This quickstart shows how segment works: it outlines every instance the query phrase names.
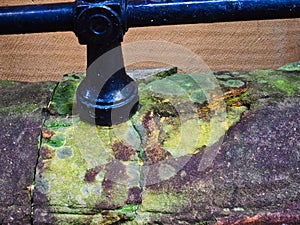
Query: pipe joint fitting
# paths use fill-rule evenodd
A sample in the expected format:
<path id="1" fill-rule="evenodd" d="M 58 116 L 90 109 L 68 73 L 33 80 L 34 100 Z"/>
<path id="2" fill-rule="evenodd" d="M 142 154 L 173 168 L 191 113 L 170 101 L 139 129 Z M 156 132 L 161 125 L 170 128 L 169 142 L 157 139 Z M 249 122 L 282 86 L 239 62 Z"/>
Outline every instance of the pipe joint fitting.
<path id="1" fill-rule="evenodd" d="M 114 42 L 122 42 L 124 31 L 125 30 L 122 21 L 122 11 L 121 2 L 87 0 L 89 1 L 77 1 L 76 5 L 75 16 L 75 32 L 79 40 L 79 43 L 84 45 L 89 44 L 105 45 L 109 45 Z"/>

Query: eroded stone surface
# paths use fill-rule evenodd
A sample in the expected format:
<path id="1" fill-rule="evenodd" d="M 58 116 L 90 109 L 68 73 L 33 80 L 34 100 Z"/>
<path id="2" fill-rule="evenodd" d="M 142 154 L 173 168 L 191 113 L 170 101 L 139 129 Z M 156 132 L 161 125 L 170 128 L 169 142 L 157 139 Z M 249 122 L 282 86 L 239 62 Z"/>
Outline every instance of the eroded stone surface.
<path id="1" fill-rule="evenodd" d="M 5 81 L 1 85 L 2 106 L 0 110 L 3 133 L 1 137 L 1 187 L 2 191 L 0 217 L 2 223 L 27 224 L 31 222 L 31 193 L 35 186 L 33 223 L 56 224 L 111 224 L 115 223 L 138 224 L 193 224 L 197 223 L 238 224 L 299 224 L 299 119 L 299 79 L 298 64 L 274 70 L 234 73 L 223 72 L 215 73 L 217 80 L 206 74 L 206 78 L 180 75 L 159 74 L 159 78 L 144 79 L 140 83 L 141 107 L 138 114 L 129 122 L 109 129 L 87 125 L 79 121 L 74 104 L 74 93 L 83 73 L 67 76 L 56 91 L 51 105 L 44 113 L 47 119 L 42 130 L 42 140 L 35 183 L 33 175 L 37 154 L 37 149 L 42 118 L 40 112 L 50 94 L 53 84 L 23 84 Z"/>
<path id="2" fill-rule="evenodd" d="M 184 221 L 191 224 L 203 220 L 213 223 L 220 219 L 219 224 L 229 224 L 236 220 L 253 216 L 258 213 L 268 212 L 273 213 L 290 213 L 290 220 L 286 219 L 286 223 L 299 224 L 299 217 L 292 216 L 299 214 L 299 187 L 300 183 L 299 170 L 299 151 L 300 147 L 299 138 L 299 130 L 300 126 L 298 118 L 300 105 L 299 98 L 285 100 L 281 103 L 274 103 L 254 112 L 247 113 L 240 122 L 229 129 L 221 145 L 217 149 L 213 146 L 193 155 L 182 170 L 174 177 L 169 180 L 145 188 L 146 193 L 140 212 L 150 213 L 159 208 L 158 212 L 164 211 L 160 214 L 154 213 L 154 219 L 164 220 L 166 224 L 175 224 L 179 221 Z M 218 151 L 212 165 L 203 170 L 201 166 L 206 151 Z M 272 219 L 268 223 L 266 220 L 263 224 L 276 224 Z M 176 213 L 176 217 L 170 217 L 163 215 Z M 295 206 L 289 209 L 291 203 Z"/>
<path id="3" fill-rule="evenodd" d="M 38 154 L 39 137 L 44 117 L 42 115 L 42 108 L 47 106 L 47 103 L 50 97 L 55 84 L 50 82 L 46 83 L 24 83 L 9 81 L 0 81 L 0 122 L 1 126 L 0 145 L 0 188 L 1 192 L 0 199 L 0 224 L 31 224 L 31 196 L 35 170 Z"/>
<path id="4" fill-rule="evenodd" d="M 39 223 L 52 221 L 52 223 L 107 224 L 121 223 L 132 224 L 185 224 L 206 223 L 229 224 L 234 222 L 247 224 L 247 216 L 252 220 L 257 218 L 258 223 L 269 216 L 273 221 L 299 223 L 299 217 L 293 215 L 299 213 L 299 143 L 299 79 L 298 64 L 277 69 L 249 72 L 219 72 L 214 74 L 182 75 L 159 74 L 158 78 L 150 77 L 139 82 L 140 110 L 129 122 L 109 128 L 92 126 L 79 121 L 74 103 L 74 92 L 83 74 L 75 74 L 65 77 L 56 91 L 50 109 L 52 116 L 44 123 L 40 157 L 37 171 L 34 198 L 35 207 L 34 222 Z M 284 215 L 286 219 L 278 220 L 275 214 Z"/>

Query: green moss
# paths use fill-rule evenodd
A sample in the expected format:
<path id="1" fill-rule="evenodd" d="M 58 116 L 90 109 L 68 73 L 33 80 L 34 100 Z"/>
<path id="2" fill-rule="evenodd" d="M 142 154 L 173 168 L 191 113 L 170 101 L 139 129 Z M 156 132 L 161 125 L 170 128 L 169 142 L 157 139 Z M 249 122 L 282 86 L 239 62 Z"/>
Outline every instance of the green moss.
<path id="1" fill-rule="evenodd" d="M 3 80 L 0 82 L 0 87 L 3 86 L 5 86 L 3 87 L 16 84 L 19 83 L 15 81 Z"/>
<path id="2" fill-rule="evenodd" d="M 34 117 L 38 120 L 42 119 L 41 109 L 46 106 L 47 102 L 46 103 L 47 97 L 51 97 L 51 93 L 55 85 L 53 82 L 33 83 L 29 83 L 10 81 L 0 81 L 0 94 L 1 98 L 0 105 L 0 114 L 4 116 L 20 116 L 26 118 L 30 118 Z"/>
<path id="3" fill-rule="evenodd" d="M 52 147 L 58 148 L 59 147 L 63 146 L 64 145 L 64 141 L 60 140 L 50 140 L 47 144 Z"/>
<path id="4" fill-rule="evenodd" d="M 84 180 L 85 173 L 88 169 L 88 163 L 82 153 L 86 153 L 84 151 L 88 146 L 80 151 L 78 147 L 74 141 L 74 129 L 68 129 L 65 133 L 65 140 L 59 140 L 62 142 L 58 142 L 61 144 L 57 150 L 56 156 L 52 158 L 47 167 L 48 168 L 43 174 L 44 179 L 48 179 L 51 184 L 51 188 L 48 194 L 49 199 L 51 199 L 50 204 L 58 206 L 67 205 L 75 209 L 81 206 L 81 205 L 86 206 L 87 210 L 92 207 L 89 204 L 95 205 L 96 203 L 95 199 L 97 199 L 96 196 L 98 196 L 102 189 L 101 186 L 87 184 Z M 51 144 L 52 139 L 49 143 L 47 144 Z M 83 190 L 87 190 L 84 193 Z M 73 136 L 68 134 L 73 134 Z M 80 145 L 80 140 L 78 142 Z M 88 193 L 90 194 L 83 194 Z"/>
<path id="5" fill-rule="evenodd" d="M 228 106 L 246 105 L 250 105 L 251 103 L 250 95 L 249 91 L 247 91 L 237 96 L 230 98 L 226 99 L 225 101 Z"/>
<path id="6" fill-rule="evenodd" d="M 300 71 L 300 62 L 296 62 L 286 65 L 283 66 L 279 68 L 279 70 L 290 71 Z"/>
<path id="7" fill-rule="evenodd" d="M 193 75 L 185 74 L 176 74 L 174 75 L 168 78 L 168 79 L 174 82 L 186 92 L 184 93 L 190 92 L 188 91 L 199 89 L 199 86 L 195 79 L 193 79 Z"/>
<path id="8" fill-rule="evenodd" d="M 101 213 L 93 215 L 88 215 L 76 214 L 78 215 L 72 214 L 55 214 L 56 223 L 62 225 L 100 225 L 98 224 L 104 225 L 121 224 L 119 223 L 125 224 L 129 224 L 123 220 L 125 219 L 121 217 L 123 216 L 120 216 L 113 212 L 106 212 L 104 216 Z"/>
<path id="9" fill-rule="evenodd" d="M 254 94 L 264 92 L 268 97 L 276 94 L 280 96 L 295 95 L 299 94 L 299 75 L 291 70 L 287 71 L 279 70 L 263 70 L 265 71 L 245 72 L 238 75 L 217 73 L 218 81 L 204 74 L 192 75 L 181 75 L 177 74 L 153 80 L 139 84 L 140 106 L 139 112 L 128 122 L 110 128 L 90 125 L 80 121 L 79 117 L 52 116 L 45 121 L 44 128 L 57 133 L 48 140 L 43 140 L 42 146 L 49 146 L 53 151 L 50 157 L 41 157 L 43 168 L 38 168 L 38 176 L 36 176 L 36 188 L 47 195 L 51 209 L 61 214 L 54 215 L 63 224 L 74 224 L 78 223 L 95 224 L 117 223 L 129 219 L 128 224 L 146 224 L 153 217 L 169 214 L 174 215 L 182 212 L 192 204 L 206 204 L 206 200 L 211 196 L 211 185 L 208 178 L 205 182 L 192 181 L 179 189 L 180 193 L 174 191 L 173 187 L 166 182 L 156 190 L 144 186 L 145 178 L 147 174 L 143 174 L 143 168 L 149 168 L 146 163 L 141 162 L 148 147 L 159 146 L 163 151 L 171 154 L 176 159 L 197 153 L 204 146 L 211 146 L 222 138 L 228 128 L 240 120 L 247 107 L 255 101 Z M 76 88 L 83 75 L 72 74 L 64 78 L 53 99 L 53 106 L 58 107 L 61 113 L 69 113 L 71 103 L 73 104 Z M 220 85 L 235 90 L 245 86 L 246 80 L 251 89 L 241 95 L 241 92 L 229 93 L 223 112 L 219 102 L 213 102 L 202 107 L 206 99 L 206 93 L 215 94 Z M 117 161 L 112 146 L 117 142 L 134 149 L 141 159 L 134 158 L 129 161 Z M 156 171 L 158 178 L 165 180 L 174 176 L 179 169 L 172 164 L 156 165 Z M 143 187 L 143 200 L 140 206 L 126 204 L 130 187 Z M 221 205 L 224 200 L 223 195 L 217 193 L 213 200 Z M 183 170 L 178 176 L 186 179 L 187 171 Z M 90 181 L 86 178 L 88 170 L 93 177 Z M 196 111 L 190 111 L 189 105 L 197 106 Z M 223 214 L 231 214 L 225 208 Z M 193 185 L 198 186 L 195 194 Z M 233 190 L 229 190 L 227 195 L 231 195 Z M 108 208 L 112 210 L 102 210 Z"/>
<path id="10" fill-rule="evenodd" d="M 124 215 L 128 217 L 131 221 L 132 220 L 135 218 L 137 209 L 138 209 L 138 206 L 133 204 L 129 204 L 124 206 L 120 209 L 116 210 L 115 212 L 120 215 Z"/>
<path id="11" fill-rule="evenodd" d="M 228 110 L 227 115 L 227 128 L 228 128 L 235 124 L 236 122 L 240 121 L 242 115 L 246 110 L 247 112 L 247 107 L 243 106 L 238 106 L 240 107 L 233 107 Z"/>
<path id="12" fill-rule="evenodd" d="M 177 73 L 177 68 L 175 67 L 171 67 L 170 69 L 165 71 L 159 72 L 156 74 L 155 73 L 155 77 L 159 78 L 163 78 L 173 75 Z"/>
<path id="13" fill-rule="evenodd" d="M 161 193 L 147 192 L 144 197 L 143 200 L 142 204 L 140 207 L 140 211 L 143 212 L 148 212 L 167 213 L 177 213 L 181 211 L 183 209 L 190 204 L 190 201 L 189 196 L 184 193 Z"/>
<path id="14" fill-rule="evenodd" d="M 47 145 L 52 146 L 50 147 L 58 148 L 64 145 L 65 144 L 65 140 L 66 140 L 65 134 L 61 133 L 57 133 L 57 134 L 52 136 L 51 138 L 47 143 Z"/>
<path id="15" fill-rule="evenodd" d="M 47 194 L 50 206 L 55 210 L 62 211 L 69 214 L 78 212 L 90 214 L 108 207 L 120 208 L 116 210 L 110 210 L 111 218 L 93 215 L 93 223 L 104 222 L 110 219 L 116 221 L 125 216 L 134 221 L 138 209 L 136 205 L 126 205 L 129 188 L 143 186 L 143 180 L 141 174 L 143 163 L 136 157 L 126 161 L 117 161 L 113 149 L 114 143 L 120 143 L 134 150 L 141 160 L 144 156 L 143 153 L 147 146 L 153 144 L 159 144 L 175 158 L 194 154 L 203 146 L 210 146 L 225 134 L 227 128 L 239 119 L 242 110 L 233 110 L 227 118 L 230 122 L 226 121 L 225 113 L 207 115 L 209 118 L 200 117 L 197 113 L 201 113 L 201 107 L 195 108 L 195 102 L 202 104 L 207 100 L 206 91 L 218 88 L 216 81 L 201 75 L 177 75 L 171 76 L 140 85 L 140 110 L 131 120 L 125 123 L 110 127 L 95 126 L 80 121 L 78 116 L 67 117 L 62 115 L 52 116 L 44 122 L 44 129 L 56 132 L 49 140 L 43 140 L 42 146 L 54 148 L 52 157 L 43 160 L 44 168 L 40 171 L 41 179 L 41 184 L 48 182 L 48 187 L 39 185 Z M 175 212 L 189 204 L 188 194 L 160 193 L 150 193 L 145 194 L 142 205 L 142 211 L 153 210 L 162 212 Z M 73 102 L 78 80 L 82 76 L 68 75 L 61 83 L 54 94 L 52 105 L 53 109 L 57 109 L 60 114 L 68 113 L 68 102 Z M 177 169 L 171 165 L 164 165 L 158 168 L 158 175 L 163 179 L 167 179 L 176 175 Z M 153 121 L 148 121 L 155 130 L 151 132 L 144 115 L 153 115 Z M 215 113 L 220 105 L 205 109 L 207 113 Z M 85 179 L 91 175 L 93 179 Z M 198 81 L 204 88 L 199 87 Z"/>
<path id="16" fill-rule="evenodd" d="M 186 92 L 182 87 L 178 85 L 178 83 L 169 79 L 165 78 L 166 79 L 156 80 L 154 81 L 149 84 L 149 88 L 154 92 L 163 95 L 169 95 L 173 96 L 182 95 L 186 93 Z"/>
<path id="17" fill-rule="evenodd" d="M 232 79 L 232 76 L 231 76 L 227 74 L 219 74 L 221 75 L 216 75 L 216 78 L 221 80 L 225 80 Z"/>
<path id="18" fill-rule="evenodd" d="M 37 104 L 25 104 L 19 103 L 21 104 L 11 105 L 13 106 L 4 107 L 0 108 L 0 113 L 4 113 L 10 115 L 22 115 L 26 116 L 26 114 L 30 114 L 34 111 L 36 111 L 40 110 Z"/>
<path id="19" fill-rule="evenodd" d="M 251 90 L 253 94 L 259 94 L 259 92 L 263 92 L 270 97 L 280 94 L 282 96 L 291 96 L 300 94 L 300 77 L 295 71 L 273 70 L 263 70 L 251 72 L 249 78 L 251 82 Z"/>
<path id="20" fill-rule="evenodd" d="M 239 88 L 245 86 L 245 83 L 243 81 L 239 80 L 229 80 L 225 81 L 220 81 L 220 84 L 226 87 L 235 88 Z"/>
<path id="21" fill-rule="evenodd" d="M 195 90 L 197 91 L 193 91 L 190 98 L 192 98 L 190 99 L 194 102 L 200 103 L 198 104 L 203 104 L 208 100 L 206 94 L 205 96 L 205 92 L 202 90 Z"/>
<path id="22" fill-rule="evenodd" d="M 164 128 L 168 135 L 168 137 L 164 139 L 163 147 L 170 152 L 173 157 L 177 158 L 188 154 L 192 154 L 197 152 L 201 147 L 206 146 L 210 146 L 217 142 L 225 133 L 229 128 L 231 126 L 240 120 L 242 113 L 246 111 L 248 107 L 243 106 L 239 107 L 235 107 L 229 108 L 226 114 L 222 115 L 216 116 L 207 121 L 196 119 L 189 120 L 182 123 L 178 130 L 170 125 Z M 226 119 L 226 121 L 222 120 Z"/>
<path id="23" fill-rule="evenodd" d="M 83 211 L 87 212 L 91 210 L 98 204 L 105 201 L 112 205 L 119 206 L 123 205 L 127 198 L 128 186 L 117 184 L 112 186 L 109 193 L 101 186 L 107 171 L 102 167 L 95 176 L 95 182 L 90 183 L 85 180 L 85 176 L 87 171 L 92 168 L 99 168 L 113 161 L 114 157 L 111 145 L 111 140 L 112 136 L 110 133 L 114 129 L 110 128 L 90 125 L 82 122 L 79 119 L 69 118 L 73 121 L 72 126 L 64 126 L 63 133 L 59 132 L 51 138 L 50 142 L 45 142 L 44 145 L 48 145 L 57 148 L 55 156 L 48 160 L 46 165 L 47 169 L 43 173 L 43 179 L 48 180 L 51 187 L 47 195 L 50 200 L 50 204 L 56 207 L 64 205 L 67 205 L 75 210 L 84 207 Z M 49 123 L 49 125 L 57 130 L 62 123 Z M 71 210 L 70 212 L 75 212 Z"/>
<path id="24" fill-rule="evenodd" d="M 65 80 L 61 81 L 55 90 L 52 101 L 52 104 L 50 105 L 50 109 L 56 110 L 60 115 L 72 115 L 73 107 L 73 106 L 75 102 L 75 96 L 74 94 L 80 82 L 80 80 L 72 79 L 68 79 L 70 80 Z"/>
<path id="25" fill-rule="evenodd" d="M 68 146 L 64 146 L 63 148 L 58 149 L 57 153 L 57 157 L 61 159 L 65 159 L 73 156 L 73 152 L 72 148 Z"/>
<path id="26" fill-rule="evenodd" d="M 62 81 L 67 80 L 72 80 L 78 82 L 79 80 L 79 82 L 83 80 L 86 76 L 86 74 L 84 73 L 72 73 L 65 75 L 62 79 Z"/>
<path id="27" fill-rule="evenodd" d="M 168 128 L 169 138 L 166 138 L 166 139 L 163 144 L 163 147 L 170 152 L 172 156 L 176 158 L 179 157 L 189 154 L 193 154 L 197 149 L 201 147 L 207 143 L 209 138 L 209 134 L 208 130 L 204 130 L 204 126 L 202 126 L 203 122 L 199 120 L 195 119 L 193 120 L 189 120 L 183 123 L 178 130 L 175 130 L 170 127 Z"/>
<path id="28" fill-rule="evenodd" d="M 208 75 L 202 74 L 174 74 L 174 75 L 167 77 L 163 79 L 155 80 L 149 83 L 146 87 L 151 89 L 153 93 L 159 94 L 165 96 L 170 96 L 176 98 L 176 97 L 184 95 L 184 99 L 186 100 L 194 90 L 196 94 L 198 92 L 197 91 L 210 89 L 216 87 L 217 87 L 215 83 L 214 85 L 215 80 L 211 80 L 212 77 Z"/>
<path id="29" fill-rule="evenodd" d="M 62 117 L 55 117 L 57 118 L 52 117 L 51 120 L 46 120 L 44 123 L 44 127 L 54 131 L 58 131 L 58 130 L 67 128 L 71 127 L 75 119 L 69 119 Z"/>
<path id="30" fill-rule="evenodd" d="M 114 161 L 115 157 L 112 146 L 116 141 L 132 148 L 138 153 L 143 154 L 143 143 L 147 138 L 145 128 L 142 121 L 146 113 L 153 112 L 161 116 L 165 115 L 161 120 L 163 132 L 159 136 L 159 140 L 164 140 L 163 145 L 175 158 L 194 153 L 201 147 L 205 145 L 210 145 L 217 141 L 224 133 L 225 128 L 219 125 L 216 118 L 205 122 L 198 119 L 185 119 L 180 122 L 176 117 L 170 120 L 170 115 L 177 116 L 176 111 L 183 109 L 188 113 L 186 101 L 203 103 L 206 98 L 204 91 L 197 86 L 195 79 L 205 79 L 205 78 L 180 75 L 176 75 L 151 82 L 141 90 L 141 109 L 129 122 L 114 126 L 110 128 L 90 125 L 80 121 L 76 115 L 71 118 L 60 116 L 51 118 L 45 122 L 44 127 L 57 133 L 47 142 L 46 139 L 43 144 L 57 149 L 56 153 L 47 164 L 47 169 L 43 174 L 43 178 L 49 181 L 50 187 L 48 195 L 51 205 L 59 206 L 66 205 L 74 207 L 74 211 L 77 207 L 86 206 L 86 211 L 106 201 L 115 206 L 122 206 L 126 201 L 128 188 L 132 185 L 138 185 L 135 180 L 140 176 L 135 177 L 132 171 L 139 170 L 140 165 L 137 158 L 130 163 L 126 162 L 121 165 L 133 183 L 128 185 L 123 185 L 117 182 L 108 187 L 102 187 L 108 171 L 103 167 Z M 67 90 L 67 99 L 75 94 L 77 84 L 64 80 L 62 86 L 57 88 L 52 103 L 57 106 L 62 103 L 62 97 Z M 94 182 L 88 183 L 85 179 L 86 172 L 94 168 L 95 174 Z M 130 213 L 136 210 L 135 206 L 124 206 L 117 213 Z M 173 176 L 174 174 L 165 173 L 166 169 L 161 167 L 160 176 L 166 178 Z M 78 78 L 71 77 L 72 82 Z M 175 97 L 183 94 L 182 98 Z M 167 95 L 170 99 L 162 97 Z"/>
<path id="31" fill-rule="evenodd" d="M 133 204 L 128 204 L 130 205 L 126 205 L 121 208 L 121 209 L 115 211 L 119 214 L 134 213 L 135 213 L 138 207 L 137 205 Z"/>
<path id="32" fill-rule="evenodd" d="M 285 79 L 279 79 L 275 81 L 274 84 L 276 87 L 277 88 L 285 92 L 289 95 L 291 95 L 295 94 L 297 90 L 295 86 L 287 80 Z M 300 86 L 299 86 L 298 87 L 298 91 L 299 89 Z M 300 83 L 300 82 L 297 83 L 300 85 Z"/>

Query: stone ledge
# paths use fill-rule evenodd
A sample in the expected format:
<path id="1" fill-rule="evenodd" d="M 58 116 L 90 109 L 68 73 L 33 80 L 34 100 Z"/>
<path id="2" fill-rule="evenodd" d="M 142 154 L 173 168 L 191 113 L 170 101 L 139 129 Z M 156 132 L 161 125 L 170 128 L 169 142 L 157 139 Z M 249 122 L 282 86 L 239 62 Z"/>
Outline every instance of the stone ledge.
<path id="1" fill-rule="evenodd" d="M 0 220 L 2 224 L 176 224 L 278 224 L 300 224 L 299 183 L 299 133 L 300 85 L 299 62 L 279 69 L 247 72 L 220 72 L 202 75 L 213 76 L 212 81 L 202 77 L 202 87 L 194 83 L 198 78 L 191 76 L 175 75 L 172 67 L 157 76 L 150 76 L 140 81 L 141 108 L 138 114 L 128 123 L 112 128 L 95 127 L 79 122 L 74 105 L 74 95 L 77 85 L 84 74 L 71 74 L 63 79 L 57 87 L 55 83 L 37 83 L 1 82 L 0 122 L 3 128 L 0 144 L 1 177 Z M 210 90 L 216 85 L 222 95 L 215 96 Z M 47 105 L 54 89 L 51 105 Z M 182 120 L 175 120 L 179 114 Z"/>

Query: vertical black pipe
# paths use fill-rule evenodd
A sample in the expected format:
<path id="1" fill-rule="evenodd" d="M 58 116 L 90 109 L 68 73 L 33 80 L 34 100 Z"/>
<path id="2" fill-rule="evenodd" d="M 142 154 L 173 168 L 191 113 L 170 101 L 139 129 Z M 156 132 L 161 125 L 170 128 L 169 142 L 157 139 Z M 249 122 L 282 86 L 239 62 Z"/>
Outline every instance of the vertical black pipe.
<path id="1" fill-rule="evenodd" d="M 109 126 L 127 121 L 136 112 L 138 105 L 138 93 L 137 86 L 133 80 L 126 74 L 125 70 L 121 46 L 121 42 L 115 42 L 110 45 L 97 45 L 93 44 L 87 45 L 87 59 L 88 65 L 86 77 L 81 83 L 77 91 L 77 103 L 80 116 L 81 119 L 92 124 Z"/>

